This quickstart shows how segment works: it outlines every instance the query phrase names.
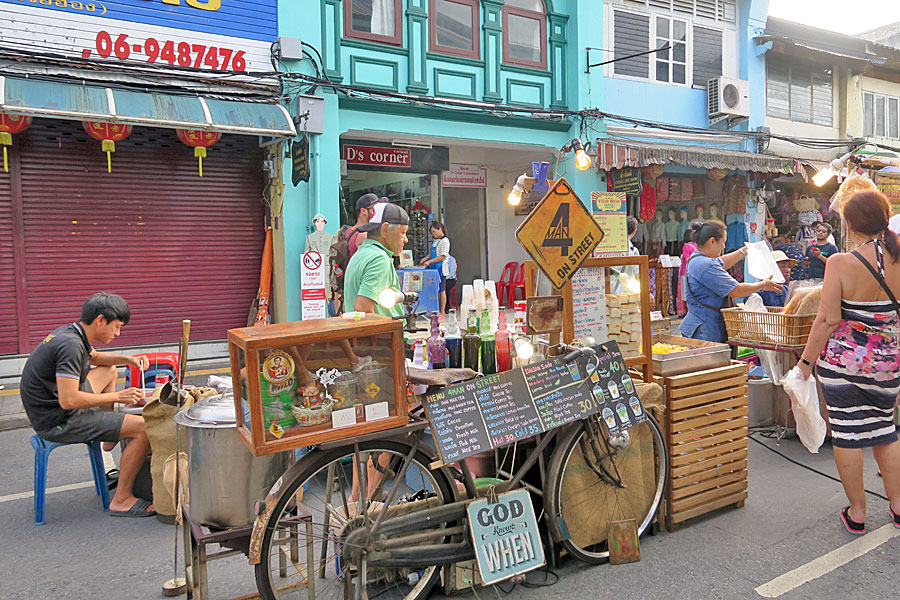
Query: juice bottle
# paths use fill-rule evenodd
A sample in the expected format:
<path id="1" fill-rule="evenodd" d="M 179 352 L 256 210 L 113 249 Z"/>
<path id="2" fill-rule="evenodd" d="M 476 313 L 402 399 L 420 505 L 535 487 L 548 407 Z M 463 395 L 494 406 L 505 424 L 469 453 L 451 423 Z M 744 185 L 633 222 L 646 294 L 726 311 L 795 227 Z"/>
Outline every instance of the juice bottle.
<path id="1" fill-rule="evenodd" d="M 446 347 L 445 342 L 440 333 L 438 314 L 436 313 L 431 315 L 431 335 L 427 340 L 427 346 L 429 357 L 429 362 L 430 368 L 435 369 L 445 368 L 446 364 Z"/>
<path id="2" fill-rule="evenodd" d="M 497 354 L 496 343 L 494 334 L 490 330 L 490 313 L 488 308 L 484 308 L 482 312 L 481 327 L 481 361 L 482 373 L 486 375 L 495 374 L 497 371 Z"/>
<path id="3" fill-rule="evenodd" d="M 481 338 L 478 334 L 478 322 L 474 310 L 470 310 L 467 319 L 467 331 L 463 337 L 463 348 L 464 354 L 463 359 L 464 367 L 477 371 L 479 370 L 479 351 L 481 344 Z"/>
<path id="4" fill-rule="evenodd" d="M 447 334 L 444 339 L 447 355 L 448 366 L 451 368 L 458 368 L 462 367 L 462 338 L 460 335 L 460 331 L 455 309 L 451 309 L 448 313 L 447 320 Z"/>
<path id="5" fill-rule="evenodd" d="M 498 312 L 498 330 L 495 336 L 496 340 L 497 364 L 497 372 L 503 372 L 511 369 L 512 364 L 511 359 L 512 354 L 511 339 L 507 326 L 505 311 Z"/>

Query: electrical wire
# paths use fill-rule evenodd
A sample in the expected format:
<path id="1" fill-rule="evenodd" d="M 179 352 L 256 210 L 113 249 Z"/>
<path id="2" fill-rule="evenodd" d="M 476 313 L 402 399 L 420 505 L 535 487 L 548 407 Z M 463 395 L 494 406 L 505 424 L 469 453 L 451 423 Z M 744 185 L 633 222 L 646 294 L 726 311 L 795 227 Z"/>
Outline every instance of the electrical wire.
<path id="1" fill-rule="evenodd" d="M 842 483 L 840 479 L 829 474 L 825 473 L 787 456 L 783 453 L 755 438 L 754 434 L 772 438 L 776 436 L 768 434 L 773 433 L 770 428 L 752 430 L 748 435 L 749 438 L 765 448 L 794 464 L 838 483 Z M 866 493 L 884 500 L 889 501 L 887 497 L 871 490 L 865 489 Z"/>

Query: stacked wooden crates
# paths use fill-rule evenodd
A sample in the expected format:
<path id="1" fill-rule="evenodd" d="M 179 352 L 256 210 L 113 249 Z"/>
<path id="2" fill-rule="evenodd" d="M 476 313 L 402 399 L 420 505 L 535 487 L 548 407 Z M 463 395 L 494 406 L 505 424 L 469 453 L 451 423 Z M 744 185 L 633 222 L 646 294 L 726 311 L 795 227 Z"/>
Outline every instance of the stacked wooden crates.
<path id="1" fill-rule="evenodd" d="M 670 531 L 678 530 L 681 522 L 729 505 L 741 507 L 748 494 L 748 398 L 747 369 L 744 363 L 733 362 L 728 366 L 663 378 L 666 402 L 666 413 L 663 420 L 669 459 L 669 468 L 664 510 L 665 527 Z"/>

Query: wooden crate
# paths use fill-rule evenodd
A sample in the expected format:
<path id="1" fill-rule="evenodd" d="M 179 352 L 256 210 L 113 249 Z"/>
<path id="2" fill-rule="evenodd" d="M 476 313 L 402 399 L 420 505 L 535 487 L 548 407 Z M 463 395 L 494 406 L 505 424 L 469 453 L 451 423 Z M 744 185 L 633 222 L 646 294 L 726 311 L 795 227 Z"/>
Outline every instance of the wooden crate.
<path id="1" fill-rule="evenodd" d="M 664 378 L 666 409 L 663 428 L 669 455 L 669 467 L 665 498 L 665 524 L 668 531 L 676 531 L 681 522 L 729 505 L 741 507 L 748 494 L 747 474 L 748 464 L 748 401 L 747 368 L 745 364 L 733 361 L 729 366 Z"/>

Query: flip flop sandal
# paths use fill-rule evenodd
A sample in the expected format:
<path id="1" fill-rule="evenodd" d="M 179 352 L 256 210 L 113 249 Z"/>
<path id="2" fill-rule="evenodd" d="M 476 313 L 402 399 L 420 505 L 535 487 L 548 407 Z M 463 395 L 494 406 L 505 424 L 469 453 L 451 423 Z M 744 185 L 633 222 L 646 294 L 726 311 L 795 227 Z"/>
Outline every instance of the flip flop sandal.
<path id="1" fill-rule="evenodd" d="M 841 510 L 840 515 L 843 523 L 848 532 L 854 535 L 862 535 L 866 533 L 865 526 L 865 522 L 859 523 L 852 520 L 849 516 L 849 506 Z"/>
<path id="2" fill-rule="evenodd" d="M 110 510 L 108 514 L 112 517 L 132 517 L 136 518 L 151 517 L 157 515 L 156 511 L 151 510 L 147 510 L 152 503 L 146 500 L 138 499 L 132 506 L 130 509 L 122 511 Z"/>
<path id="3" fill-rule="evenodd" d="M 889 507 L 890 514 L 891 514 L 894 527 L 900 529 L 900 515 L 894 513 L 894 511 L 890 508 Z"/>

